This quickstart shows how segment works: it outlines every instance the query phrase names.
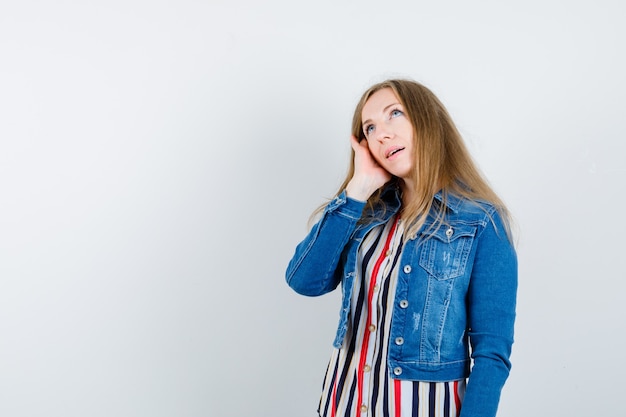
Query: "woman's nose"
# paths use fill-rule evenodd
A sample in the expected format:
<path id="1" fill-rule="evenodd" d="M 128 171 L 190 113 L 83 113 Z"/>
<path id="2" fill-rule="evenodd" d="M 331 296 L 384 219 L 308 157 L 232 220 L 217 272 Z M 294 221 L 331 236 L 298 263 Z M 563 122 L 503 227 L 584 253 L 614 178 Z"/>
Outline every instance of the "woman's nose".
<path id="1" fill-rule="evenodd" d="M 382 142 L 389 139 L 393 136 L 393 132 L 390 126 L 385 125 L 383 124 L 384 125 L 379 125 L 377 128 L 376 135 L 376 139 L 381 142 Z"/>

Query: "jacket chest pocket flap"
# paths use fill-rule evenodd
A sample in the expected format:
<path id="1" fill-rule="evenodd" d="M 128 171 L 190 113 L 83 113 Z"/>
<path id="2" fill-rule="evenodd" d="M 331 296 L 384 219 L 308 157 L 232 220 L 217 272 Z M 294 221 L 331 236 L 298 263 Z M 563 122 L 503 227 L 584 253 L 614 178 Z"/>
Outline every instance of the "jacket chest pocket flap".
<path id="1" fill-rule="evenodd" d="M 427 239 L 423 244 L 419 262 L 420 266 L 426 270 L 428 274 L 439 280 L 445 280 L 454 278 L 463 275 L 472 246 L 476 232 L 476 227 L 468 225 L 459 225 L 449 226 L 443 225 L 437 229 L 434 233 L 423 237 Z"/>

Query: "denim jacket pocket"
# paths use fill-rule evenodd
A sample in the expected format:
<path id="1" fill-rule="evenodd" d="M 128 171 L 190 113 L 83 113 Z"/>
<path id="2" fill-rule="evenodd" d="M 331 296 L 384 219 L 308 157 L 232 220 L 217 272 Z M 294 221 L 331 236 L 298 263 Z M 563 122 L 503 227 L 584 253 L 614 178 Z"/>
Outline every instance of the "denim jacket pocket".
<path id="1" fill-rule="evenodd" d="M 428 272 L 428 274 L 438 280 L 447 280 L 463 275 L 466 267 L 468 257 L 470 253 L 477 228 L 475 226 L 462 224 L 457 224 L 452 226 L 444 225 L 440 227 L 433 233 L 424 237 L 426 239 L 423 245 L 419 261 L 420 266 Z"/>

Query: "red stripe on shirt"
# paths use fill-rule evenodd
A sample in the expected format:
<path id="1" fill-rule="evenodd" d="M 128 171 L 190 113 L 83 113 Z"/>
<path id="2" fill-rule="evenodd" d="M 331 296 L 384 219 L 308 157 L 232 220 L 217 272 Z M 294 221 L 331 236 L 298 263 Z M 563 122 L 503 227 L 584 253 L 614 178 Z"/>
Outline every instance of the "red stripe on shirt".
<path id="1" fill-rule="evenodd" d="M 372 304 L 375 283 L 381 264 L 385 259 L 398 222 L 399 217 L 396 217 L 390 232 L 387 236 L 383 250 L 377 260 L 371 275 L 368 293 L 368 305 L 367 320 L 366 322 L 368 326 L 372 325 L 371 320 L 371 311 L 375 308 Z M 370 333 L 369 329 L 366 329 L 364 335 L 361 354 L 359 362 L 357 384 L 358 391 L 357 412 L 357 417 L 360 415 L 360 408 L 363 403 L 363 390 L 364 368 L 367 357 L 368 346 Z"/>

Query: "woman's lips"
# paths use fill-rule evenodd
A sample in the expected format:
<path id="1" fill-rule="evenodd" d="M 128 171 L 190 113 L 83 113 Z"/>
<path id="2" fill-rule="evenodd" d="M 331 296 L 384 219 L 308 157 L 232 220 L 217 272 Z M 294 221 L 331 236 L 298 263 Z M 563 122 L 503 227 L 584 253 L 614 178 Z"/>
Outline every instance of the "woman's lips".
<path id="1" fill-rule="evenodd" d="M 392 157 L 392 156 L 405 149 L 404 147 L 393 147 L 389 149 L 388 149 L 385 154 L 386 159 L 388 159 Z"/>

